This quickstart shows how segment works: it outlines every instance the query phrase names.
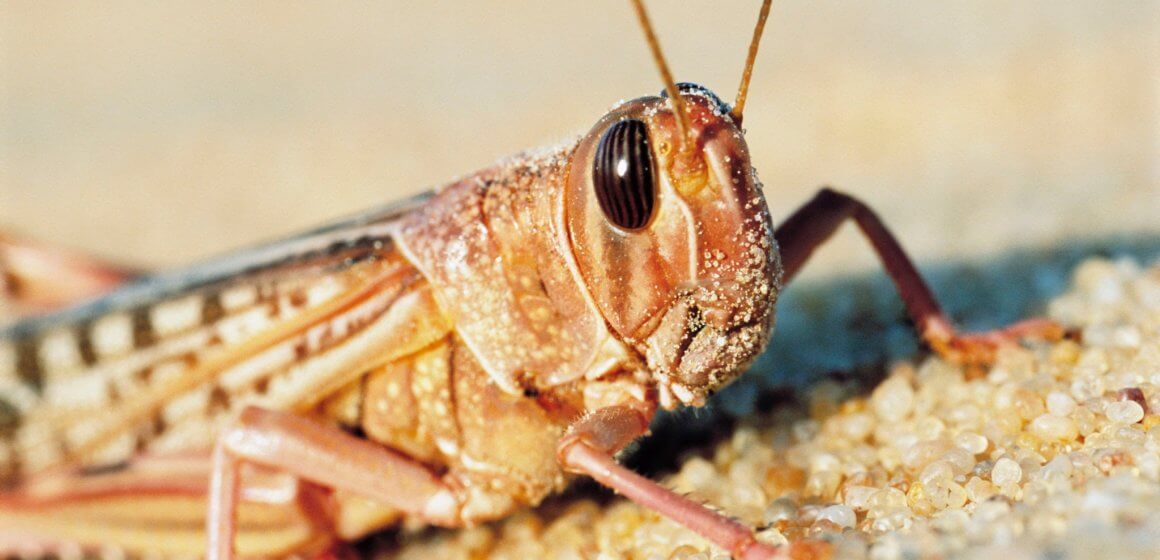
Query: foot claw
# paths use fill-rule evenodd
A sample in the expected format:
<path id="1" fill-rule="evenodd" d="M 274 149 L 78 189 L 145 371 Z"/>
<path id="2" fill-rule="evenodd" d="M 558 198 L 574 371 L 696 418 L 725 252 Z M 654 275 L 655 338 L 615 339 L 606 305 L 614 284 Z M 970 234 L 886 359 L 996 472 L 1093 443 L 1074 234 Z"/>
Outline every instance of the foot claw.
<path id="1" fill-rule="evenodd" d="M 984 366 L 992 364 L 1000 347 L 1006 345 L 1013 345 L 1024 339 L 1037 339 L 1053 342 L 1067 338 L 1071 339 L 1078 338 L 1078 332 L 1066 329 L 1057 322 L 1046 319 L 1037 318 L 1019 322 L 1000 329 L 978 333 L 959 334 L 948 324 L 940 322 L 932 322 L 926 330 L 925 337 L 930 347 L 946 360 L 957 364 L 971 366 Z"/>

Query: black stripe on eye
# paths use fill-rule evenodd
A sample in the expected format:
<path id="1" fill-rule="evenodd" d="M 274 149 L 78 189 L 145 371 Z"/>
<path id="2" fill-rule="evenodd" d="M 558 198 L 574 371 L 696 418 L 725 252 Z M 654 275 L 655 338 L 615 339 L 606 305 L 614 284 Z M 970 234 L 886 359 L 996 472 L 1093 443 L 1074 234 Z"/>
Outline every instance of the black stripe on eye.
<path id="1" fill-rule="evenodd" d="M 652 216 L 655 206 L 655 189 L 652 159 L 646 124 L 637 119 L 626 119 L 613 124 L 602 136 L 597 146 L 593 166 L 593 185 L 599 205 L 606 218 L 621 229 L 634 230 L 644 227 Z"/>

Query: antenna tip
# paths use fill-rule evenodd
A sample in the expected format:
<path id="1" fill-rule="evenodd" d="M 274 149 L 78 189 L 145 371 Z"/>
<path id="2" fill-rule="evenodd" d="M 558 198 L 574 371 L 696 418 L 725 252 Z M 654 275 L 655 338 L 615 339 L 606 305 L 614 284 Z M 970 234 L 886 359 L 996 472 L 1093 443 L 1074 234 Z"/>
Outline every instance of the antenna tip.
<path id="1" fill-rule="evenodd" d="M 749 85 L 753 68 L 766 21 L 770 11 L 772 0 L 764 0 L 758 18 L 750 45 L 741 81 L 731 115 L 739 127 L 741 123 Z"/>

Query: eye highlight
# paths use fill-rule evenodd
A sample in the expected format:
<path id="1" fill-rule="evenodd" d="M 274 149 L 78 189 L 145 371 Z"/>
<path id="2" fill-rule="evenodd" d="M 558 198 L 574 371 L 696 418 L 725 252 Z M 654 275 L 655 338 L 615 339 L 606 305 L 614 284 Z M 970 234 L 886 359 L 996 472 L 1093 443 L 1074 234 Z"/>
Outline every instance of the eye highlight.
<path id="1" fill-rule="evenodd" d="M 638 119 L 626 119 L 613 124 L 602 136 L 596 148 L 592 176 L 595 195 L 606 218 L 615 225 L 625 230 L 635 230 L 644 227 L 652 216 L 655 205 L 655 190 L 652 158 L 646 124 Z"/>

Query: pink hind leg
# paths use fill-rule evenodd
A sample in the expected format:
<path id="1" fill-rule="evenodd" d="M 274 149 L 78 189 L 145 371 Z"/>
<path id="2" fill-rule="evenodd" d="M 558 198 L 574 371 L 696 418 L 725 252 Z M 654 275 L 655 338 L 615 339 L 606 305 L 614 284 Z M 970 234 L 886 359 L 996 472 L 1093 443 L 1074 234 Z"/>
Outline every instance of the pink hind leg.
<path id="1" fill-rule="evenodd" d="M 214 454 L 207 525 L 208 540 L 207 559 L 220 560 L 234 558 L 235 518 L 240 498 L 240 467 L 244 462 L 277 469 L 325 487 L 345 490 L 380 502 L 438 525 L 457 525 L 459 510 L 458 498 L 448 486 L 426 467 L 412 459 L 376 444 L 357 438 L 339 430 L 292 414 L 250 407 L 244 410 L 235 424 L 220 436 Z"/>
<path id="2" fill-rule="evenodd" d="M 783 282 L 789 282 L 817 247 L 825 241 L 848 219 L 852 219 L 867 237 L 897 289 L 923 340 L 934 350 L 947 359 L 964 364 L 983 364 L 993 362 L 997 347 L 1028 337 L 1055 340 L 1065 335 L 1064 327 L 1046 319 L 1032 319 L 984 333 L 958 333 L 923 279 L 898 242 L 874 212 L 862 202 L 848 195 L 824 188 L 809 202 L 800 208 L 777 228 L 775 236 L 779 244 L 784 270 Z"/>
<path id="3" fill-rule="evenodd" d="M 647 432 L 648 422 L 646 415 L 637 409 L 627 406 L 614 406 L 599 410 L 573 425 L 558 447 L 559 462 L 568 470 L 589 476 L 644 507 L 651 509 L 696 532 L 732 554 L 734 558 L 746 560 L 767 560 L 787 558 L 817 558 L 826 556 L 827 546 L 823 543 L 801 542 L 781 547 L 776 547 L 757 541 L 752 529 L 701 504 L 678 494 L 618 464 L 612 456 L 628 443 Z"/>
<path id="4" fill-rule="evenodd" d="M 0 558 L 66 556 L 66 550 L 82 551 L 84 556 L 100 556 L 99 550 L 120 550 L 131 556 L 151 556 L 169 558 L 202 557 L 205 547 L 206 500 L 211 470 L 211 455 L 207 452 L 186 452 L 172 455 L 141 455 L 122 465 L 92 471 L 66 466 L 28 476 L 15 488 L 0 491 Z M 328 493 L 310 483 L 264 469 L 245 469 L 242 495 L 245 502 L 238 515 L 239 549 L 250 557 L 284 557 L 290 554 L 319 549 L 331 540 L 331 499 Z"/>
<path id="5" fill-rule="evenodd" d="M 0 233 L 0 302 L 7 300 L 15 306 L 18 314 L 29 314 L 48 311 L 106 293 L 121 284 L 138 276 L 138 272 L 61 249 L 37 244 Z"/>

